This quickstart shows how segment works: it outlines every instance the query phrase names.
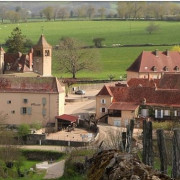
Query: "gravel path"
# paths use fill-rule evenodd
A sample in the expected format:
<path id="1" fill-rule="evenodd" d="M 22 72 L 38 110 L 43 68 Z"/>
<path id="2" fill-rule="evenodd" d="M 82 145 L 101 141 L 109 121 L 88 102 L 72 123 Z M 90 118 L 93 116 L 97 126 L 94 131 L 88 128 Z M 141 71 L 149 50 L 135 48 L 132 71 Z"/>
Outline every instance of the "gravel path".
<path id="1" fill-rule="evenodd" d="M 65 160 L 62 160 L 62 161 L 55 163 L 47 169 L 46 175 L 45 175 L 44 179 L 55 179 L 60 177 L 63 176 L 64 172 L 65 162 Z"/>

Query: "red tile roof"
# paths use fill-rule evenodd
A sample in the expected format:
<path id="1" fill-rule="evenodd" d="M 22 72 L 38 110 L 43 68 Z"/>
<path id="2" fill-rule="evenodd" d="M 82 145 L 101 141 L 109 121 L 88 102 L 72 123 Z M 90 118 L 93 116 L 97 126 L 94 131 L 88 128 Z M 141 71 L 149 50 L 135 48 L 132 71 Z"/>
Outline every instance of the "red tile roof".
<path id="1" fill-rule="evenodd" d="M 147 79 L 137 78 L 133 78 L 131 79 L 127 82 L 128 86 L 133 87 L 141 86 L 146 87 L 153 87 L 157 86 L 158 88 L 160 79 Z"/>
<path id="2" fill-rule="evenodd" d="M 113 96 L 113 95 L 109 87 L 110 86 L 105 85 L 104 86 L 97 95 L 98 97 L 98 95 L 102 95 Z"/>
<path id="3" fill-rule="evenodd" d="M 78 117 L 70 115 L 64 114 L 60 116 L 57 116 L 54 118 L 64 120 L 72 122 L 76 122 L 78 119 Z"/>
<path id="4" fill-rule="evenodd" d="M 131 111 L 136 109 L 139 105 L 138 105 L 134 103 L 120 102 L 115 102 L 111 104 L 108 108 L 109 110 L 113 109 L 111 110 L 124 110 Z"/>
<path id="5" fill-rule="evenodd" d="M 58 84 L 57 78 L 53 77 L 19 77 L 5 76 L 1 76 L 0 79 L 0 93 L 3 92 L 22 92 L 41 93 L 58 93 L 63 92 L 63 90 L 60 84 L 59 82 Z"/>
<path id="6" fill-rule="evenodd" d="M 139 72 L 153 72 L 153 67 L 156 67 L 156 71 L 159 72 L 166 72 L 165 69 L 166 66 L 168 68 L 168 72 L 177 72 L 177 70 L 175 68 L 176 66 L 180 68 L 180 53 L 176 51 L 168 51 L 168 55 L 167 56 L 167 52 L 159 51 L 157 52 L 157 56 L 155 52 L 147 51 L 143 51 L 130 67 L 126 70 L 128 71 Z"/>
<path id="7" fill-rule="evenodd" d="M 158 86 L 160 87 L 158 88 L 167 89 L 180 89 L 180 74 L 164 74 L 160 81 Z"/>

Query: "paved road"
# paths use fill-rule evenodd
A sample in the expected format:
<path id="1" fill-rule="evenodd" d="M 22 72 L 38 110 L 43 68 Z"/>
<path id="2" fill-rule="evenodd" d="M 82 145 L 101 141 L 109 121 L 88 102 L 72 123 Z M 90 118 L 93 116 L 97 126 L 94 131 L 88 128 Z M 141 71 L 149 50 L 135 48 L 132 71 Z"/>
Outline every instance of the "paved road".
<path id="1" fill-rule="evenodd" d="M 44 179 L 55 179 L 60 177 L 63 176 L 64 172 L 65 162 L 65 160 L 62 160 L 62 161 L 55 163 L 47 169 L 46 175 L 45 175 Z"/>

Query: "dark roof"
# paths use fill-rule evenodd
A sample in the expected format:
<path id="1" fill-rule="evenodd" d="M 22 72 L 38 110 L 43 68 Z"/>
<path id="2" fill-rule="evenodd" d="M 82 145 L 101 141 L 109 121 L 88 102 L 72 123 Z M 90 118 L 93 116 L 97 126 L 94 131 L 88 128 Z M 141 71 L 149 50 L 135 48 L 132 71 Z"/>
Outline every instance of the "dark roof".
<path id="1" fill-rule="evenodd" d="M 46 48 L 51 48 L 53 47 L 49 44 L 48 43 L 45 38 L 43 34 L 40 36 L 40 38 L 38 42 L 34 47 L 38 48 L 36 47 L 43 48 L 41 47 Z"/>
<path id="2" fill-rule="evenodd" d="M 60 116 L 57 116 L 54 118 L 59 119 L 72 122 L 76 122 L 78 119 L 78 117 L 70 115 L 64 114 Z"/>
<path id="3" fill-rule="evenodd" d="M 180 89 L 180 74 L 164 74 L 159 83 L 159 88 L 166 89 Z"/>
<path id="4" fill-rule="evenodd" d="M 6 53 L 4 54 L 4 58 L 5 66 L 9 65 L 10 67 L 10 69 L 8 70 L 13 71 L 17 71 L 15 72 L 19 71 L 16 69 L 19 67 L 21 67 L 20 72 L 24 72 L 24 68 L 27 71 L 29 71 L 29 59 L 28 55 L 23 54 L 19 52 L 20 53 Z"/>
<path id="5" fill-rule="evenodd" d="M 5 76 L 1 76 L 0 79 L 0 92 L 21 92 L 40 93 L 59 93 L 64 91 L 61 86 L 57 78 L 53 77 L 19 77 Z"/>
<path id="6" fill-rule="evenodd" d="M 156 71 L 159 72 L 166 72 L 165 67 L 169 68 L 168 69 L 168 72 L 177 72 L 176 67 L 180 68 L 180 53 L 176 51 L 164 51 L 166 52 L 160 51 L 156 51 L 157 53 L 149 51 L 143 51 L 133 63 L 127 70 L 127 71 L 140 72 L 154 72 L 153 67 L 156 67 Z"/>
<path id="7" fill-rule="evenodd" d="M 112 110 L 110 109 L 115 110 L 124 110 L 131 111 L 136 109 L 139 105 L 134 103 L 120 102 L 115 102 L 111 104 L 108 108 L 108 109 Z"/>

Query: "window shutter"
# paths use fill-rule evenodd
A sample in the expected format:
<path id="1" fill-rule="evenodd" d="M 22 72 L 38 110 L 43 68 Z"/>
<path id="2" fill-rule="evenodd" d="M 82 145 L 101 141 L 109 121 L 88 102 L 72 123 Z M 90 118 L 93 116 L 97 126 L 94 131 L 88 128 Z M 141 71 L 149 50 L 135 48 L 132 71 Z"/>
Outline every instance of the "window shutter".
<path id="1" fill-rule="evenodd" d="M 42 115 L 45 116 L 46 116 L 46 109 L 42 109 Z"/>
<path id="2" fill-rule="evenodd" d="M 46 98 L 42 98 L 42 104 L 45 105 L 46 105 Z"/>
<path id="3" fill-rule="evenodd" d="M 29 107 L 27 109 L 27 114 L 30 115 L 31 115 L 32 109 L 33 108 Z"/>
<path id="4" fill-rule="evenodd" d="M 157 108 L 155 111 L 155 118 L 157 118 Z"/>
<path id="5" fill-rule="evenodd" d="M 104 104 L 106 104 L 106 100 L 104 98 Z"/>
<path id="6" fill-rule="evenodd" d="M 20 110 L 20 114 L 23 114 L 23 108 L 21 106 Z"/>
<path id="7" fill-rule="evenodd" d="M 161 118 L 163 118 L 163 110 L 161 110 Z"/>
<path id="8" fill-rule="evenodd" d="M 177 116 L 177 110 L 174 111 L 174 116 Z"/>
<path id="9" fill-rule="evenodd" d="M 102 113 L 102 108 L 100 108 L 100 112 Z"/>

